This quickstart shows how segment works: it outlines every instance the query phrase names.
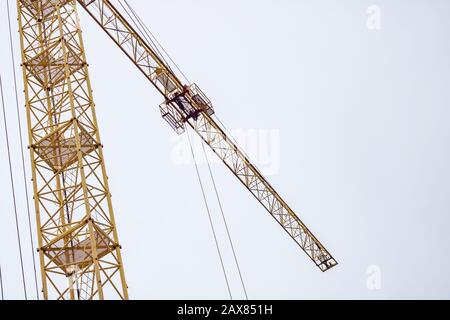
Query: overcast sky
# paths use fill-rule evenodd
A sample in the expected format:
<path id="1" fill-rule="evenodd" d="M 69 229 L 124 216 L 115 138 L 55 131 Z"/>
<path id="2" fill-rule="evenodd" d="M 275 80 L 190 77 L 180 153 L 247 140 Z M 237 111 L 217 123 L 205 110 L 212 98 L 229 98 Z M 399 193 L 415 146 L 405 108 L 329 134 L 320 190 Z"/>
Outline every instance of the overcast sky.
<path id="1" fill-rule="evenodd" d="M 247 0 L 147 1 L 129 0 L 141 17 L 191 80 L 197 83 L 212 100 L 218 117 L 238 139 L 280 193 L 341 264 L 326 273 L 321 273 L 240 183 L 220 163 L 212 164 L 249 296 L 254 299 L 367 298 L 450 298 L 450 235 L 448 231 L 450 220 L 450 89 L 450 2 L 446 0 L 335 1 L 329 0 Z M 158 105 L 163 101 L 156 91 L 84 12 L 80 11 L 100 127 L 130 294 L 133 299 L 227 299 L 228 295 L 193 165 L 185 157 L 186 140 L 180 141 L 160 117 Z M 0 148 L 0 257 L 7 298 L 23 298 L 3 126 L 1 121 Z M 8 121 L 13 147 L 20 225 L 26 265 L 28 292 L 33 297 L 33 280 L 20 161 L 20 154 L 6 23 L 6 0 L 0 2 L 0 71 L 4 80 Z M 243 296 L 205 165 L 200 165 L 235 299 Z M 20 77 L 15 1 L 11 0 L 17 71 Z M 20 78 L 20 105 L 24 105 Z M 28 153 L 26 177 L 30 178 Z M 21 119 L 25 125 L 25 115 L 22 109 Z"/>

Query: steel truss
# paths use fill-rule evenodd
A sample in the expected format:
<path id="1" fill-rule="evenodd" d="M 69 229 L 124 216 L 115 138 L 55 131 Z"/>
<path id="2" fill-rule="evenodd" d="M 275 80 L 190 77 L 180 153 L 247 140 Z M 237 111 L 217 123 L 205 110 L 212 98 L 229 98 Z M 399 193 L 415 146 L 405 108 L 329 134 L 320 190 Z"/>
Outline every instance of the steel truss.
<path id="1" fill-rule="evenodd" d="M 120 249 L 101 143 L 77 10 L 76 0 L 17 0 L 22 61 L 34 196 L 38 234 L 38 243 L 42 283 L 42 291 L 44 299 L 102 299 L 106 296 L 111 299 L 127 299 L 128 295 Z"/>

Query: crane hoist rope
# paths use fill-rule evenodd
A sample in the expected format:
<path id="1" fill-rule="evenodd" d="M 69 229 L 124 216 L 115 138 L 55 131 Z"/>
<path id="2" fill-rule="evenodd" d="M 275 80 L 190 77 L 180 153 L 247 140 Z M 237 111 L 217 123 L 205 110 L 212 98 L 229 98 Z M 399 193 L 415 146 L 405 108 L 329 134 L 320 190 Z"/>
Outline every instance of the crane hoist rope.
<path id="1" fill-rule="evenodd" d="M 223 273 L 227 288 L 230 300 L 233 300 L 233 296 L 231 290 L 230 283 L 227 274 L 222 253 L 220 247 L 216 231 L 214 225 L 210 208 L 208 203 L 204 186 L 202 180 L 197 161 L 191 139 L 189 131 L 188 130 L 187 135 L 188 141 L 191 154 L 199 184 L 208 218 L 214 241 L 218 255 L 221 267 Z"/>
<path id="2" fill-rule="evenodd" d="M 19 225 L 18 211 L 16 198 L 15 183 L 13 171 L 10 142 L 8 127 L 7 122 L 7 117 L 5 103 L 2 77 L 0 74 L 0 96 L 2 108 L 5 137 L 7 153 L 8 162 L 9 166 L 9 171 L 11 190 L 12 199 L 14 210 L 14 216 L 16 231 L 17 241 L 20 263 L 20 267 L 22 279 L 23 291 L 25 300 L 28 300 L 27 286 L 25 276 L 23 252 L 20 234 Z"/>
<path id="3" fill-rule="evenodd" d="M 30 246 L 33 268 L 34 286 L 36 295 L 36 299 L 39 300 L 39 296 L 38 281 L 35 254 L 34 235 L 32 230 L 31 215 L 28 186 L 27 182 L 25 165 L 24 146 L 22 131 L 22 124 L 20 112 L 19 107 L 18 88 L 16 70 L 15 54 L 12 35 L 12 27 L 10 11 L 10 5 L 9 0 L 6 1 L 7 12 L 7 16 L 9 36 L 9 41 L 11 60 L 11 64 L 13 77 L 15 96 L 15 100 L 17 120 L 17 124 L 19 135 L 19 141 L 21 160 L 21 168 L 23 181 L 23 185 L 25 194 L 25 200 L 27 215 L 27 220 Z"/>
<path id="4" fill-rule="evenodd" d="M 209 175 L 211 179 L 216 198 L 218 203 L 222 219 L 223 224 L 225 228 L 228 240 L 232 251 L 233 257 L 238 273 L 241 284 L 246 300 L 249 300 L 248 295 L 245 283 L 243 277 L 241 269 L 237 256 L 234 243 L 232 239 L 230 229 L 226 217 L 220 196 L 218 190 L 215 177 L 214 177 L 209 159 L 206 150 L 205 146 L 202 142 L 202 149 L 203 153 L 208 169 Z"/>
<path id="5" fill-rule="evenodd" d="M 4 300 L 4 292 L 3 281 L 2 268 L 0 264 L 0 285 L 1 299 Z"/>

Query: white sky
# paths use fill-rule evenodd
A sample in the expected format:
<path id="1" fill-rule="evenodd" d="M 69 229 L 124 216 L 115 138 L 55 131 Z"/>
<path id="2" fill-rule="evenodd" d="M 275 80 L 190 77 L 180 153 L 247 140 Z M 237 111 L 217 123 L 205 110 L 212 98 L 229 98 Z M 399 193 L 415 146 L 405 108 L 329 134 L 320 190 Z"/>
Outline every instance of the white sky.
<path id="1" fill-rule="evenodd" d="M 191 80 L 199 84 L 213 102 L 219 118 L 233 131 L 261 132 L 260 146 L 271 149 L 278 168 L 267 177 L 285 199 L 340 262 L 339 267 L 322 274 L 234 177 L 220 163 L 213 166 L 250 298 L 258 299 L 363 298 L 450 298 L 449 259 L 450 159 L 449 147 L 450 129 L 450 61 L 450 2 L 445 0 L 420 1 L 312 0 L 144 1 L 128 0 Z M 138 71 L 90 19 L 83 11 L 82 24 L 116 216 L 131 297 L 137 299 L 227 299 L 227 294 L 193 166 L 179 163 L 173 158 L 179 148 L 170 128 L 160 117 L 158 107 L 162 99 Z M 7 298 L 23 298 L 21 286 L 4 136 L 2 124 L 0 138 L 0 260 L 3 270 Z M 32 273 L 20 163 L 20 158 L 6 20 L 6 0 L 0 2 L 0 71 L 4 79 L 10 133 L 14 144 L 13 151 L 29 295 L 33 296 Z M 243 298 L 222 226 L 217 224 L 234 295 Z M 375 4 L 381 9 L 381 30 L 368 30 L 366 9 Z M 16 69 L 20 77 L 17 25 L 14 25 Z M 381 284 L 379 290 L 371 290 L 367 283 L 379 272 Z M 211 195 L 214 218 L 218 221 L 219 213 Z M 15 1 L 11 0 L 14 9 L 12 21 L 16 24 Z M 265 158 L 254 160 L 266 167 Z M 206 166 L 200 166 L 206 182 Z M 272 132 L 271 138 L 265 138 L 264 133 Z M 376 270 L 372 278 L 366 273 Z"/>

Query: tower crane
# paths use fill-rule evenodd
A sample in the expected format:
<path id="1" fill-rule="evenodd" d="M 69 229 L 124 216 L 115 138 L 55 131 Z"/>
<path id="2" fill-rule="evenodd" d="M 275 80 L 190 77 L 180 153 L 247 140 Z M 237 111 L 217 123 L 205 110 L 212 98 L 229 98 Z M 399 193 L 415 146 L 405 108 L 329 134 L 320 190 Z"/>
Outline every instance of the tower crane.
<path id="1" fill-rule="evenodd" d="M 42 291 L 44 299 L 102 299 L 109 298 L 128 299 L 128 291 L 114 215 L 90 80 L 77 8 L 82 7 L 162 96 L 164 100 L 159 107 L 161 115 L 177 133 L 182 134 L 189 126 L 269 213 L 321 271 L 326 271 L 337 265 L 336 260 L 306 226 L 240 148 L 227 134 L 225 129 L 217 119 L 212 103 L 197 85 L 183 83 L 161 54 L 110 0 L 17 0 L 18 15 L 30 156 L 38 236 L 38 246 L 42 283 Z"/>

